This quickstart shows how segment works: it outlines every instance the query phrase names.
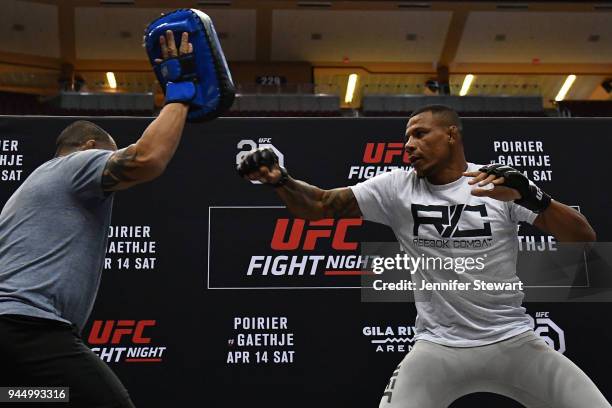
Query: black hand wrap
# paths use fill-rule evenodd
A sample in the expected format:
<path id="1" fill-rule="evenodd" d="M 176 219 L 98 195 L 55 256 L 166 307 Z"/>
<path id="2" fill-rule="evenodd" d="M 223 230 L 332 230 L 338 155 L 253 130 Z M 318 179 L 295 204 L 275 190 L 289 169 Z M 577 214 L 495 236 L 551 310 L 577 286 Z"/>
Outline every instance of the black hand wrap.
<path id="1" fill-rule="evenodd" d="M 521 197 L 513 202 L 524 207 L 536 213 L 542 212 L 550 205 L 551 197 L 534 184 L 529 181 L 525 175 L 513 168 L 505 165 L 497 164 L 490 164 L 479 169 L 479 171 L 484 172 L 490 175 L 492 174 L 498 177 L 504 177 L 504 182 L 502 185 L 516 190 L 520 193 Z"/>
<path id="2" fill-rule="evenodd" d="M 242 177 L 244 177 L 251 173 L 258 171 L 261 166 L 266 166 L 270 171 L 277 164 L 279 163 L 278 157 L 274 151 L 270 148 L 264 148 L 262 149 L 255 149 L 247 155 L 237 167 L 238 174 Z M 268 184 L 274 187 L 279 187 L 283 185 L 287 182 L 289 176 L 287 171 L 284 167 L 279 166 L 281 173 L 281 177 L 277 183 L 273 184 Z"/>

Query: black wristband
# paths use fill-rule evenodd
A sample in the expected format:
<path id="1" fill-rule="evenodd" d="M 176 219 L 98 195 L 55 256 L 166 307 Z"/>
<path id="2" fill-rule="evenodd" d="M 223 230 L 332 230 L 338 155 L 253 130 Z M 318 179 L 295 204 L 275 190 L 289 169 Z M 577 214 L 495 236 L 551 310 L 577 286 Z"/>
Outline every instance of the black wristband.
<path id="1" fill-rule="evenodd" d="M 550 196 L 534 184 L 529 184 L 529 194 L 527 194 L 520 199 L 514 200 L 516 204 L 524 207 L 536 213 L 540 213 L 546 209 L 550 204 L 552 200 Z"/>
<path id="2" fill-rule="evenodd" d="M 281 178 L 275 183 L 269 185 L 275 188 L 281 187 L 282 186 L 286 184 L 289 178 L 289 176 L 288 172 L 285 167 L 280 166 L 279 167 L 281 174 Z"/>
<path id="3" fill-rule="evenodd" d="M 542 212 L 550 205 L 551 197 L 534 184 L 530 182 L 524 174 L 513 168 L 505 165 L 497 164 L 490 164 L 479 169 L 479 171 L 494 175 L 498 177 L 503 177 L 505 181 L 502 185 L 517 190 L 521 196 L 521 198 L 513 201 L 518 205 L 522 206 L 536 213 Z"/>

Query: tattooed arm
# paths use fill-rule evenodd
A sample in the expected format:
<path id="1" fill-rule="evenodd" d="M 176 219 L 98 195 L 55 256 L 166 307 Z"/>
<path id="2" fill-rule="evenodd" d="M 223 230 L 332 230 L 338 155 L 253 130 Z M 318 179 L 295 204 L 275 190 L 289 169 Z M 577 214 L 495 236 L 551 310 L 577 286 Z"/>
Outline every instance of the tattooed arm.
<path id="1" fill-rule="evenodd" d="M 157 118 L 148 126 L 137 142 L 112 154 L 107 163 L 102 176 L 102 186 L 105 191 L 114 191 L 126 189 L 134 185 L 150 181 L 161 175 L 174 154 L 179 143 L 189 106 L 179 103 L 171 103 L 164 107 Z"/>
<path id="2" fill-rule="evenodd" d="M 289 177 L 286 183 L 281 187 L 276 188 L 277 193 L 286 204 L 291 213 L 297 217 L 312 220 L 325 218 L 361 217 L 361 213 L 356 199 L 351 189 L 347 187 L 328 190 L 324 190 L 301 181 Z"/>
<path id="3" fill-rule="evenodd" d="M 324 218 L 362 217 L 362 213 L 352 190 L 348 187 L 325 190 L 302 181 L 296 180 L 289 176 L 286 170 L 280 167 L 277 155 L 269 148 L 253 150 L 244 155 L 237 167 L 238 173 L 244 178 L 275 186 L 275 191 L 286 204 L 290 212 L 297 217 L 310 220 L 316 220 Z"/>

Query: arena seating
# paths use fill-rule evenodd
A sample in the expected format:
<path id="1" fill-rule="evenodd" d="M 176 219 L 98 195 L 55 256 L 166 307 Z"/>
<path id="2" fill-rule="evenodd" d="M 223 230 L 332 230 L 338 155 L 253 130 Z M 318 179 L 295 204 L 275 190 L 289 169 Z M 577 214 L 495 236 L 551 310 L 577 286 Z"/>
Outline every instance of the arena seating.
<path id="1" fill-rule="evenodd" d="M 0 92 L 0 114 L 5 115 L 51 115 L 56 114 L 52 107 L 40 101 L 40 97 L 36 95 L 8 92 Z"/>
<path id="2" fill-rule="evenodd" d="M 557 108 L 560 116 L 571 117 L 612 117 L 612 100 L 565 100 L 557 103 Z"/>
<path id="3" fill-rule="evenodd" d="M 62 92 L 57 96 L 46 101 L 42 101 L 39 96 L 15 93 L 0 92 L 0 114 L 9 115 L 16 114 L 86 116 L 150 116 L 155 114 L 152 94 L 132 94 L 118 93 L 114 94 Z M 304 94 L 238 94 L 232 107 L 224 116 L 241 116 L 245 117 L 258 116 L 279 116 L 283 117 L 294 116 L 340 116 L 340 101 L 337 95 Z"/>
<path id="4" fill-rule="evenodd" d="M 434 96 L 412 95 L 365 95 L 362 100 L 362 111 L 365 116 L 404 116 L 421 106 L 429 104 L 442 104 L 453 107 L 463 116 L 544 116 L 542 98 L 536 96 L 514 97 L 482 96 Z"/>
<path id="5" fill-rule="evenodd" d="M 62 92 L 57 96 L 47 100 L 35 95 L 0 92 L 0 114 L 92 116 L 150 116 L 155 114 L 152 94 L 91 93 Z M 377 94 L 363 96 L 361 113 L 365 116 L 406 116 L 419 106 L 432 103 L 449 105 L 458 110 L 462 116 L 545 116 L 541 97 L 529 96 L 521 97 L 467 96 L 381 95 Z M 339 95 L 298 93 L 262 93 L 242 94 L 238 93 L 231 109 L 222 116 L 233 117 L 250 117 L 261 116 L 265 117 L 342 116 Z M 557 106 L 561 116 L 612 116 L 612 102 L 604 101 L 564 101 Z"/>
<path id="6" fill-rule="evenodd" d="M 0 92 L 0 115 L 49 115 L 78 116 L 151 116 L 154 112 L 153 107 L 146 109 L 140 107 L 143 103 L 137 102 L 132 109 L 128 102 L 135 97 L 131 96 L 116 98 L 117 94 L 108 94 L 111 98 L 88 98 L 88 95 L 100 95 L 98 94 L 91 94 L 63 93 L 56 97 L 46 100 L 39 96 L 35 95 L 7 92 Z M 58 99 L 62 97 L 66 98 L 66 94 L 68 95 L 63 106 Z"/>
<path id="7" fill-rule="evenodd" d="M 340 100 L 338 96 L 334 95 L 302 94 L 238 94 L 231 109 L 223 116 L 340 116 Z"/>
<path id="8" fill-rule="evenodd" d="M 94 93 L 72 92 L 59 92 L 61 93 L 50 102 L 62 110 L 102 111 L 117 114 L 123 112 L 146 112 L 150 115 L 155 110 L 154 101 L 154 95 L 151 93 L 104 93 L 100 92 Z"/>

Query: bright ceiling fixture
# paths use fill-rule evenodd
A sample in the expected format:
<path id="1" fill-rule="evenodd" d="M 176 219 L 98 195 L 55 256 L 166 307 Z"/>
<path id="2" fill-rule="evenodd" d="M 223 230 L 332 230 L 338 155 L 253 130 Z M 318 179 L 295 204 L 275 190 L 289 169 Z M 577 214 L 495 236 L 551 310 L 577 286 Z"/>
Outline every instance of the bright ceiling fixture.
<path id="1" fill-rule="evenodd" d="M 464 97 L 468 93 L 475 76 L 471 74 L 468 74 L 464 79 L 459 95 Z"/>
<path id="2" fill-rule="evenodd" d="M 573 84 L 576 79 L 576 75 L 572 74 L 568 75 L 564 83 L 555 98 L 555 101 L 559 102 L 560 101 L 564 100 L 569 90 Z"/>
<path id="3" fill-rule="evenodd" d="M 116 89 L 117 85 L 116 79 L 114 73 L 112 72 L 106 72 L 106 77 L 109 85 L 111 89 Z"/>
<path id="4" fill-rule="evenodd" d="M 346 93 L 345 98 L 345 103 L 351 103 L 353 99 L 355 89 L 358 77 L 358 75 L 356 74 L 350 74 L 348 80 Z"/>

